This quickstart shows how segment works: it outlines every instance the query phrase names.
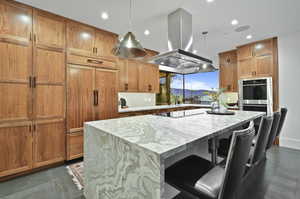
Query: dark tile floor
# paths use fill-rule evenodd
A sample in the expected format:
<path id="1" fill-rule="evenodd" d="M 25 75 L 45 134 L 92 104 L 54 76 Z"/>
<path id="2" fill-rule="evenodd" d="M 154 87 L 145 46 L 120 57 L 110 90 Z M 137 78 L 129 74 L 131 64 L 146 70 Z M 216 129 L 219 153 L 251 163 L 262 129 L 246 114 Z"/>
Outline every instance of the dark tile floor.
<path id="1" fill-rule="evenodd" d="M 242 199 L 300 199 L 300 151 L 283 148 L 273 147 L 267 155 L 268 160 L 262 167 L 262 169 L 254 175 L 254 180 L 251 186 L 246 187 L 241 196 Z M 3 199 L 84 199 L 82 191 L 79 191 L 73 183 L 65 167 L 61 166 L 56 168 L 50 169 L 8 181 L 0 183 L 0 198 Z"/>

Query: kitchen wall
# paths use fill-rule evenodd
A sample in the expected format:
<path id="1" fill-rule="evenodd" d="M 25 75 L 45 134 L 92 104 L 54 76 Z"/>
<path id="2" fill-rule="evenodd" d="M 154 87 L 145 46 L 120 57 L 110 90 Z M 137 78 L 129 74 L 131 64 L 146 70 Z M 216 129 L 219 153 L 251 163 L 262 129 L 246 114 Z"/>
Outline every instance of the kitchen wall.
<path id="1" fill-rule="evenodd" d="M 296 32 L 288 35 L 278 37 L 279 64 L 279 88 L 280 102 L 280 106 L 286 106 L 288 109 L 287 119 L 282 131 L 282 134 L 280 138 L 280 146 L 292 148 L 300 150 L 300 87 L 299 89 L 300 83 L 300 32 Z"/>
<path id="2" fill-rule="evenodd" d="M 129 93 L 121 92 L 117 95 L 119 96 L 119 100 L 120 102 L 120 98 L 124 98 L 127 102 L 127 106 L 132 107 L 150 106 L 152 106 L 156 105 L 156 94 L 154 93 Z"/>

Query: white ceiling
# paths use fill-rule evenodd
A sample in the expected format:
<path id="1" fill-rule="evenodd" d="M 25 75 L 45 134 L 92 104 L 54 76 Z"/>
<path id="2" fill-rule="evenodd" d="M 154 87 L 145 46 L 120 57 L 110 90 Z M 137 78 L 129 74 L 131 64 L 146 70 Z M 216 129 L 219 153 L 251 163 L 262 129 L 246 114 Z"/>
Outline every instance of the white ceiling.
<path id="1" fill-rule="evenodd" d="M 286 34 L 292 32 L 300 31 L 300 0 L 216 0 L 212 3 L 207 3 L 206 0 L 133 0 L 133 31 L 141 42 L 144 47 L 156 50 L 162 52 L 167 51 L 167 14 L 179 8 L 183 8 L 190 12 L 193 16 L 194 49 L 196 49 L 200 55 L 207 56 L 213 60 L 217 60 L 217 53 L 232 49 L 236 46 L 252 41 Z M 104 29 L 120 34 L 123 34 L 128 31 L 129 11 L 129 0 L 18 0 L 21 2 L 70 18 Z M 238 19 L 239 25 L 251 25 L 250 29 L 241 33 L 234 32 L 234 28 L 231 24 L 231 19 Z M 205 48 L 201 32 L 208 31 L 207 44 Z M 109 19 L 105 21 L 101 19 L 101 12 L 108 11 Z M 149 29 L 151 33 L 148 37 L 143 34 L 145 29 Z M 244 38 L 249 34 L 253 34 L 253 39 L 249 41 Z"/>

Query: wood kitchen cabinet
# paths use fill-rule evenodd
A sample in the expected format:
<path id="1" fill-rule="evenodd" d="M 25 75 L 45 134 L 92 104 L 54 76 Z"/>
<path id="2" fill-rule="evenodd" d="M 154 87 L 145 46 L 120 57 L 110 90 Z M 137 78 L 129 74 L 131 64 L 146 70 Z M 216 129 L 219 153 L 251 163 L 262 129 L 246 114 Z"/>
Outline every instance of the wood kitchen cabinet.
<path id="1" fill-rule="evenodd" d="M 14 1 L 4 0 L 0 1 L 0 23 L 1 21 L 0 30 L 0 41 L 4 41 L 11 42 L 19 44 L 28 45 L 30 45 L 32 38 L 32 8 L 23 4 L 18 3 Z"/>
<path id="2" fill-rule="evenodd" d="M 31 45 L 21 45 L 12 43 L 0 42 L 0 52 L 1 56 L 0 63 L 0 91 L 1 95 L 0 100 L 0 123 L 9 121 L 13 122 L 18 121 L 23 121 L 30 120 L 32 116 L 32 90 L 30 87 L 30 77 L 32 73 L 32 60 Z"/>
<path id="3" fill-rule="evenodd" d="M 272 77 L 273 85 L 273 107 L 274 111 L 278 110 L 279 106 L 278 85 L 278 55 L 277 38 L 268 39 L 244 45 L 237 48 L 238 64 L 238 79 L 251 78 L 268 77 Z"/>
<path id="4" fill-rule="evenodd" d="M 70 160 L 76 158 L 82 157 L 83 135 L 83 128 L 84 122 L 88 121 L 106 119 L 117 117 L 118 99 L 117 100 L 118 85 L 117 81 L 118 71 L 88 66 L 85 66 L 73 64 L 69 64 L 68 68 L 67 99 L 67 133 L 68 131 L 67 140 L 67 159 Z"/>
<path id="5" fill-rule="evenodd" d="M 95 90 L 96 94 L 95 113 L 95 120 L 99 120 L 113 118 L 117 117 L 118 113 L 118 99 L 117 92 L 118 94 L 117 76 L 117 72 L 118 71 L 114 70 L 96 69 L 95 74 Z"/>
<path id="6" fill-rule="evenodd" d="M 74 54 L 81 55 L 90 56 L 94 56 L 96 52 L 95 51 L 94 43 L 95 37 L 95 31 L 92 27 L 84 25 L 83 24 L 71 21 L 67 21 L 67 45 L 68 51 Z"/>
<path id="7" fill-rule="evenodd" d="M 139 90 L 140 92 L 144 92 L 159 93 L 159 69 L 157 65 L 145 63 L 142 63 L 139 68 Z"/>
<path id="8" fill-rule="evenodd" d="M 65 49 L 66 41 L 65 36 L 66 38 L 66 26 L 65 19 L 61 17 L 39 10 L 34 10 L 33 13 L 33 39 L 35 43 L 35 45 L 41 48 L 52 48 L 58 50 L 63 50 Z"/>
<path id="9" fill-rule="evenodd" d="M 2 177 L 29 170 L 32 168 L 32 122 L 26 121 L 28 122 L 21 122 L 6 124 L 0 124 L 0 155 L 1 159 L 0 164 L 0 177 Z"/>
<path id="10" fill-rule="evenodd" d="M 118 36 L 115 34 L 100 30 L 96 30 L 95 35 L 95 52 L 97 56 L 105 57 L 110 58 L 115 58 L 115 56 L 112 51 L 112 50 L 115 46 L 117 42 Z"/>
<path id="11" fill-rule="evenodd" d="M 95 69 L 91 67 L 87 67 L 76 65 L 68 65 L 68 70 L 67 103 L 67 128 L 68 132 L 76 132 L 82 130 L 84 122 L 88 121 L 92 121 L 94 118 L 94 97 L 93 93 L 94 89 L 94 77 Z"/>
<path id="12" fill-rule="evenodd" d="M 34 168 L 43 166 L 55 163 L 65 161 L 65 123 L 64 119 L 56 119 L 54 120 L 39 120 L 34 123 L 33 134 L 33 166 Z"/>
<path id="13" fill-rule="evenodd" d="M 219 74 L 220 79 L 219 80 L 220 88 L 225 88 L 226 90 L 226 92 L 236 92 L 238 91 L 237 72 L 237 51 L 235 50 L 231 51 L 225 52 L 219 54 L 220 66 L 219 70 L 220 76 Z"/>
<path id="14" fill-rule="evenodd" d="M 121 59 L 120 58 L 118 62 L 119 68 L 119 91 L 122 92 L 138 92 L 139 88 L 138 81 L 139 81 L 138 77 L 139 73 L 139 62 L 135 60 Z"/>

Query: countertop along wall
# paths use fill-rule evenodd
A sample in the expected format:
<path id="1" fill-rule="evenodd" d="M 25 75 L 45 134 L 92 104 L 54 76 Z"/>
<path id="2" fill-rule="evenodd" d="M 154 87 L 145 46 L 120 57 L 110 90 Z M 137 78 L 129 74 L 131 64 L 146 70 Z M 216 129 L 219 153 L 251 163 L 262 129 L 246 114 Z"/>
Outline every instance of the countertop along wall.
<path id="1" fill-rule="evenodd" d="M 278 37 L 279 65 L 279 86 L 280 106 L 285 106 L 288 108 L 288 112 L 285 124 L 282 130 L 282 133 L 280 139 L 280 146 L 288 147 L 289 148 L 300 149 L 300 85 L 300 32 L 296 32 L 288 35 Z"/>

